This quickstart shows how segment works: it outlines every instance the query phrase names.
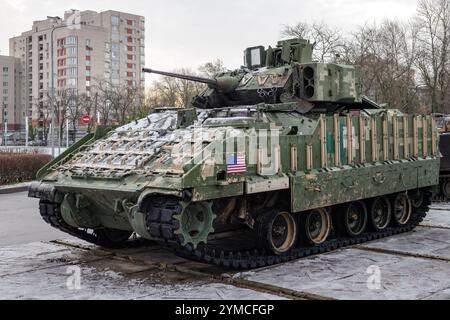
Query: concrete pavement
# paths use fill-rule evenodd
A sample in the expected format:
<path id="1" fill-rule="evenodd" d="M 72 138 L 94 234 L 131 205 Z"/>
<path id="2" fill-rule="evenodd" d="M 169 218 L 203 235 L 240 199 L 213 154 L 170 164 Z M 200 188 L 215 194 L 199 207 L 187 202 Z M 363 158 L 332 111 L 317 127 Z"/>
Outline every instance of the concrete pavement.
<path id="1" fill-rule="evenodd" d="M 25 244 L 38 241 L 48 241 L 61 238 L 65 239 L 71 237 L 52 228 L 43 221 L 39 214 L 39 199 L 32 199 L 27 197 L 27 192 L 10 194 L 0 194 L 0 246 L 16 245 Z"/>

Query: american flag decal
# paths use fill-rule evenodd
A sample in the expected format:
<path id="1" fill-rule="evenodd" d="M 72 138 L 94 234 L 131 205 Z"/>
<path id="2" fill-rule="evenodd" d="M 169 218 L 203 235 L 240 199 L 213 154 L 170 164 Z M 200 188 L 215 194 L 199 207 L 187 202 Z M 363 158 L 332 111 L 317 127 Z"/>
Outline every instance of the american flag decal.
<path id="1" fill-rule="evenodd" d="M 247 172 L 246 159 L 245 155 L 232 155 L 228 157 L 227 162 L 227 173 L 230 174 L 243 174 Z"/>

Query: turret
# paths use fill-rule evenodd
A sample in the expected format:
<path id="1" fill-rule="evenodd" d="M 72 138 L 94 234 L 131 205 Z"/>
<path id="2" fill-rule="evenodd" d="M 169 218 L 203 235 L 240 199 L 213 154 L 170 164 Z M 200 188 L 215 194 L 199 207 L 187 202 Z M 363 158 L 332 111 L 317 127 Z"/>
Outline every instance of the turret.
<path id="1" fill-rule="evenodd" d="M 346 108 L 353 109 L 374 107 L 361 97 L 361 90 L 360 71 L 359 67 L 335 64 L 312 62 L 312 54 L 314 45 L 303 39 L 280 40 L 275 48 L 259 46 L 247 48 L 244 53 L 244 66 L 237 70 L 217 74 L 213 79 L 179 74 L 148 69 L 142 69 L 147 73 L 152 73 L 205 84 L 209 87 L 193 99 L 192 106 L 197 108 L 208 109 L 253 105 L 262 103 L 269 104 L 280 104 L 284 103 L 297 104 L 303 112 L 318 111 L 330 111 Z"/>

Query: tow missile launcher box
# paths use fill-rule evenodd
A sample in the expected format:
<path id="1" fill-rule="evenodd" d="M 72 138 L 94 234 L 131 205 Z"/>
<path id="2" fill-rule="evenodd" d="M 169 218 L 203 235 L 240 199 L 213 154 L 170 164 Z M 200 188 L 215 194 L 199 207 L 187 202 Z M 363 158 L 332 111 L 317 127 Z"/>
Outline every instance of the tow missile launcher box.
<path id="1" fill-rule="evenodd" d="M 155 241 L 175 252 L 191 259 L 232 268 L 249 269 L 283 262 L 349 245 L 413 230 L 428 212 L 432 197 L 431 188 L 439 183 L 440 152 L 438 131 L 433 117 L 408 115 L 396 110 L 386 110 L 361 94 L 360 71 L 358 67 L 313 62 L 311 57 L 313 48 L 307 40 L 294 39 L 279 42 L 275 48 L 253 47 L 245 51 L 245 66 L 237 70 L 218 74 L 212 79 L 182 75 L 148 69 L 143 71 L 204 83 L 206 88 L 186 109 L 157 109 L 146 118 L 120 128 L 99 128 L 96 133 L 85 138 L 39 172 L 39 181 L 30 188 L 29 196 L 40 198 L 40 212 L 44 220 L 54 227 L 79 238 L 107 247 L 125 246 L 133 242 L 133 233 L 141 238 Z"/>

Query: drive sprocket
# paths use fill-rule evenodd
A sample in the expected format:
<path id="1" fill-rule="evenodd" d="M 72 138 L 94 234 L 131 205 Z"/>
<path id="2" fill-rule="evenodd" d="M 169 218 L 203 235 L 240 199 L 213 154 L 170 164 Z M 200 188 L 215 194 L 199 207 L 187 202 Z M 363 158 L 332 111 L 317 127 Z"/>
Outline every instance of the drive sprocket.
<path id="1" fill-rule="evenodd" d="M 147 214 L 147 227 L 149 232 L 153 239 L 170 247 L 177 246 L 186 248 L 195 249 L 202 243 L 206 244 L 208 240 L 209 235 L 214 232 L 213 224 L 216 217 L 212 209 L 212 203 L 208 202 L 204 202 L 194 203 L 184 202 L 180 199 L 172 197 L 156 197 L 149 200 L 146 210 Z"/>

